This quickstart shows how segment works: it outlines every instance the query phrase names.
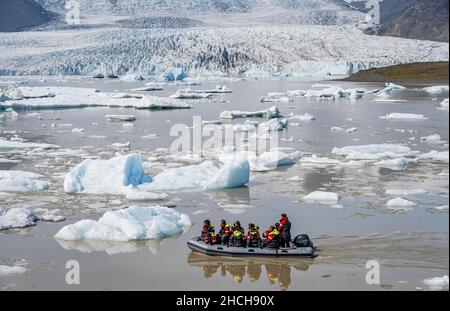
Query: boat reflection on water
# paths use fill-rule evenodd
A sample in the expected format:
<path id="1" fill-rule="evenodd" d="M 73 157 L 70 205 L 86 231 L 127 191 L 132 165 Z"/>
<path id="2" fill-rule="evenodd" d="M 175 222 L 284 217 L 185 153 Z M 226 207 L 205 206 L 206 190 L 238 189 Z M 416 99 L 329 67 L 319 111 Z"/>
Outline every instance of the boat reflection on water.
<path id="1" fill-rule="evenodd" d="M 281 290 L 287 290 L 291 284 L 291 273 L 292 269 L 299 271 L 307 271 L 311 263 L 306 260 L 302 261 L 290 261 L 279 259 L 268 259 L 264 258 L 258 259 L 223 257 L 217 257 L 209 256 L 193 252 L 191 252 L 187 260 L 188 264 L 193 267 L 198 267 L 202 268 L 204 278 L 223 277 L 231 277 L 237 283 L 242 283 L 246 276 L 251 283 L 254 283 L 265 280 L 272 285 L 278 285 Z"/>

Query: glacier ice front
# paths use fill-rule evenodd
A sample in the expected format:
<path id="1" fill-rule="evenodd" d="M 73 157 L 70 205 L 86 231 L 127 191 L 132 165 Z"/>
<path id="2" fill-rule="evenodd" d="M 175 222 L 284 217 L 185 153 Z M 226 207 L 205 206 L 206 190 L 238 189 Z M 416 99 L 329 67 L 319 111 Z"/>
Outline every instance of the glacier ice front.
<path id="1" fill-rule="evenodd" d="M 187 166 L 167 169 L 153 177 L 146 174 L 142 165 L 141 157 L 135 153 L 130 155 L 120 156 L 107 160 L 85 160 L 70 171 L 66 176 L 64 182 L 64 191 L 70 193 L 79 193 L 124 195 L 133 200 L 149 199 L 149 195 L 144 194 L 150 192 L 175 191 L 189 189 L 224 189 L 241 187 L 248 183 L 250 170 L 248 162 L 243 160 L 231 162 L 219 167 L 212 161 L 206 161 L 198 165 Z M 154 199 L 160 199 L 166 196 L 150 196 Z"/>
<path id="2" fill-rule="evenodd" d="M 108 211 L 97 221 L 85 219 L 73 224 L 63 227 L 54 237 L 58 239 L 70 241 L 86 240 L 111 241 L 123 242 L 130 241 L 156 239 L 162 239 L 182 235 L 192 224 L 188 215 L 180 213 L 170 208 L 158 206 L 133 206 L 126 209 L 115 211 Z"/>

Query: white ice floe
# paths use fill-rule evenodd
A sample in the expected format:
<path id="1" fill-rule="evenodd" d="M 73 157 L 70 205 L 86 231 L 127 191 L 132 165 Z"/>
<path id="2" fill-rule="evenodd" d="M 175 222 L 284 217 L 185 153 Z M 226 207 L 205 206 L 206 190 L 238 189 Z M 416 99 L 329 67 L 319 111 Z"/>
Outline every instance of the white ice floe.
<path id="1" fill-rule="evenodd" d="M 175 94 L 170 95 L 170 98 L 181 99 L 204 99 L 212 97 L 214 95 L 211 93 L 201 93 L 197 91 L 194 91 L 190 89 L 180 89 L 182 90 L 178 90 Z"/>
<path id="2" fill-rule="evenodd" d="M 436 86 L 426 87 L 422 89 L 425 90 L 425 91 L 431 94 L 448 93 L 449 91 L 449 86 L 444 85 L 442 86 Z"/>
<path id="3" fill-rule="evenodd" d="M 145 92 L 156 91 L 160 91 L 164 89 L 160 86 L 153 85 L 155 86 L 150 85 L 148 86 L 137 88 L 132 89 L 131 91 L 136 92 L 134 91 L 141 92 Z"/>
<path id="4" fill-rule="evenodd" d="M 429 286 L 430 290 L 437 291 L 444 290 L 448 290 L 449 286 L 449 278 L 446 274 L 445 276 L 439 277 L 435 277 L 427 279 L 426 278 L 423 282 L 428 286 Z"/>
<path id="5" fill-rule="evenodd" d="M 156 109 L 154 110 L 163 109 L 187 109 L 192 108 L 192 105 L 190 104 L 177 99 L 168 98 L 152 96 L 146 96 L 142 98 L 142 99 L 139 103 L 134 106 L 135 108 L 140 109 Z"/>
<path id="6" fill-rule="evenodd" d="M 283 130 L 283 129 L 287 128 L 288 124 L 288 123 L 287 119 L 283 119 L 275 118 L 266 122 L 260 123 L 258 127 L 259 130 L 265 132 L 270 132 L 274 131 L 274 132 Z"/>
<path id="7" fill-rule="evenodd" d="M 423 142 L 431 144 L 442 144 L 446 142 L 442 140 L 440 135 L 438 134 L 434 134 L 429 136 L 423 137 L 422 137 L 419 139 Z"/>
<path id="8" fill-rule="evenodd" d="M 418 153 L 413 151 L 408 147 L 396 144 L 372 144 L 370 145 L 347 146 L 340 148 L 335 147 L 332 151 L 332 154 L 340 156 L 344 156 L 350 160 L 376 160 L 386 158 L 396 158 L 416 155 Z"/>
<path id="9" fill-rule="evenodd" d="M 82 193 L 124 195 L 131 200 L 154 200 L 166 198 L 166 194 L 149 194 L 145 192 L 174 191 L 188 189 L 222 189 L 240 187 L 248 183 L 250 169 L 247 161 L 236 161 L 228 163 L 221 167 L 216 166 L 211 160 L 196 165 L 166 169 L 153 178 L 144 172 L 140 156 L 135 154 L 116 157 L 109 160 L 85 160 L 70 171 L 66 176 L 64 182 L 64 190 L 69 193 Z"/>
<path id="10" fill-rule="evenodd" d="M 265 152 L 261 155 L 257 156 L 255 152 L 247 151 L 234 151 L 234 148 L 224 148 L 222 152 L 218 157 L 218 160 L 224 163 L 228 163 L 236 161 L 241 161 L 245 160 L 249 163 L 251 171 L 257 172 L 261 172 L 275 170 L 277 167 L 282 166 L 293 165 L 301 157 L 301 153 L 297 151 L 292 153 L 286 153 L 278 150 Z"/>
<path id="11" fill-rule="evenodd" d="M 271 108 L 264 110 L 252 112 L 240 111 L 225 111 L 221 112 L 220 117 L 220 119 L 229 119 L 240 118 L 253 117 L 272 118 L 276 118 L 281 116 L 281 114 L 277 106 L 272 106 Z"/>
<path id="12" fill-rule="evenodd" d="M 429 152 L 424 154 L 420 154 L 417 158 L 420 160 L 431 160 L 440 162 L 449 163 L 449 151 L 439 151 L 433 150 Z"/>
<path id="13" fill-rule="evenodd" d="M 449 210 L 449 205 L 441 205 L 443 206 L 438 206 L 431 208 L 433 209 L 440 212 L 448 212 Z"/>
<path id="14" fill-rule="evenodd" d="M 29 270 L 21 266 L 12 266 L 0 265 L 0 277 L 3 277 L 16 274 L 23 274 L 27 272 Z"/>
<path id="15" fill-rule="evenodd" d="M 289 181 L 295 182 L 299 182 L 303 181 L 303 178 L 302 178 L 298 176 L 294 176 L 287 179 Z"/>
<path id="16" fill-rule="evenodd" d="M 418 195 L 427 194 L 428 192 L 427 190 L 423 189 L 387 189 L 385 193 L 386 195 L 397 196 L 407 196 Z"/>
<path id="17" fill-rule="evenodd" d="M 386 97 L 391 96 L 392 92 L 397 90 L 401 90 L 405 89 L 405 87 L 391 83 L 386 83 L 386 87 L 382 90 L 381 90 L 377 96 L 382 97 Z"/>
<path id="18" fill-rule="evenodd" d="M 141 191 L 172 191 L 194 189 L 220 189 L 235 188 L 243 186 L 249 182 L 250 167 L 247 160 L 238 160 L 225 163 L 222 167 L 218 167 L 211 161 L 206 161 L 198 165 L 194 165 L 176 168 L 166 169 L 154 177 L 152 182 L 141 185 L 137 188 Z"/>
<path id="19" fill-rule="evenodd" d="M 386 204 L 387 207 L 392 208 L 409 208 L 417 206 L 417 204 L 413 202 L 400 197 L 393 199 L 388 201 Z"/>
<path id="20" fill-rule="evenodd" d="M 45 190 L 49 188 L 49 186 L 47 182 L 39 180 L 45 176 L 43 176 L 35 173 L 23 171 L 13 170 L 0 170 L 0 191 L 5 192 L 35 192 Z"/>
<path id="21" fill-rule="evenodd" d="M 70 131 L 72 131 L 72 133 L 77 133 L 79 134 L 84 132 L 85 131 L 84 128 L 74 128 Z"/>
<path id="22" fill-rule="evenodd" d="M 386 119 L 391 120 L 391 119 L 398 120 L 427 120 L 428 118 L 423 115 L 419 114 L 405 113 L 390 113 L 385 116 L 381 116 L 378 118 L 382 119 Z"/>
<path id="23" fill-rule="evenodd" d="M 33 211 L 34 215 L 38 217 L 39 220 L 50 222 L 61 222 L 65 220 L 65 217 L 59 214 L 60 210 L 58 209 L 50 210 L 46 208 L 35 208 Z"/>
<path id="24" fill-rule="evenodd" d="M 396 159 L 384 160 L 374 163 L 374 165 L 382 168 L 386 168 L 397 171 L 401 171 L 407 169 L 409 166 L 410 160 L 409 160 L 405 158 L 398 158 Z"/>
<path id="25" fill-rule="evenodd" d="M 293 115 L 287 118 L 290 120 L 301 121 L 311 121 L 316 120 L 315 116 L 312 115 L 308 113 L 306 113 L 302 115 Z"/>
<path id="26" fill-rule="evenodd" d="M 315 154 L 313 154 L 309 157 L 303 157 L 299 160 L 302 164 L 318 166 L 325 165 L 325 166 L 330 165 L 336 165 L 341 163 L 339 160 L 327 158 L 325 157 L 320 157 Z"/>
<path id="27" fill-rule="evenodd" d="M 294 101 L 288 97 L 286 93 L 270 93 L 266 96 L 264 96 L 260 98 L 260 102 L 273 102 L 288 103 Z"/>
<path id="28" fill-rule="evenodd" d="M 332 192 L 319 191 L 315 191 L 303 197 L 303 200 L 309 202 L 313 202 L 329 204 L 335 204 L 340 200 L 340 196 L 336 193 Z"/>
<path id="29" fill-rule="evenodd" d="M 135 154 L 116 157 L 108 160 L 97 160 L 87 159 L 72 169 L 66 176 L 64 182 L 64 191 L 68 193 L 83 193 L 100 194 L 123 195 L 127 195 L 131 188 L 140 184 L 152 181 L 152 178 L 145 173 L 142 164 L 140 156 Z"/>
<path id="30" fill-rule="evenodd" d="M 98 221 L 90 220 L 82 220 L 74 224 L 63 227 L 54 237 L 58 239 L 72 241 L 83 240 L 116 241 L 120 242 L 140 240 L 158 239 L 162 239 L 181 235 L 188 228 L 192 225 L 189 216 L 180 213 L 170 208 L 158 206 L 151 206 L 147 207 L 141 206 L 133 206 L 126 209 L 115 211 L 107 211 Z"/>
<path id="31" fill-rule="evenodd" d="M 16 228 L 24 228 L 30 226 L 35 226 L 38 219 L 29 209 L 23 208 L 13 208 L 2 212 L 0 209 L 0 230 L 4 230 Z"/>
<path id="32" fill-rule="evenodd" d="M 8 150 L 23 149 L 38 149 L 36 148 L 43 149 L 59 149 L 60 147 L 61 146 L 49 144 L 32 143 L 26 142 L 28 143 L 16 141 L 11 141 L 5 140 L 0 138 L 0 150 L 4 150 L 4 149 Z"/>
<path id="33" fill-rule="evenodd" d="M 131 121 L 135 121 L 136 119 L 137 118 L 133 115 L 105 115 L 105 118 L 109 121 L 127 121 L 127 122 Z"/>
<path id="34" fill-rule="evenodd" d="M 20 89 L 23 93 L 22 98 L 15 100 L 8 100 L 0 103 L 0 107 L 4 108 L 37 109 L 62 108 L 102 107 L 114 107 L 144 109 L 174 109 L 191 108 L 192 106 L 179 100 L 166 97 L 147 96 L 119 93 L 102 93 L 95 89 L 86 88 L 64 87 L 21 87 Z M 44 96 L 51 92 L 52 96 Z"/>
<path id="35" fill-rule="evenodd" d="M 449 98 L 448 98 L 444 100 L 440 103 L 440 107 L 438 107 L 438 109 L 446 111 L 449 111 Z"/>

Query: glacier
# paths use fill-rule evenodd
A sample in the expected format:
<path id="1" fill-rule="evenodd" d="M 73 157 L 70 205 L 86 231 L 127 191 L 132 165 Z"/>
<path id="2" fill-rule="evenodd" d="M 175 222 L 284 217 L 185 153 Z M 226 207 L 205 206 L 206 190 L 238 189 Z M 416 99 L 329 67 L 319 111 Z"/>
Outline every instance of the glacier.
<path id="1" fill-rule="evenodd" d="M 251 78 L 270 76 L 326 77 L 338 75 L 349 75 L 363 69 L 404 63 L 449 60 L 449 45 L 442 43 L 366 35 L 356 27 L 348 25 L 330 26 L 315 25 L 283 26 L 264 25 L 251 27 L 246 26 L 224 27 L 200 27 L 181 29 L 130 29 L 111 26 L 110 28 L 73 29 L 64 31 L 31 31 L 19 33 L 0 33 L 0 45 L 2 49 L 0 56 L 0 75 L 91 75 L 98 72 L 111 73 L 122 75 L 133 73 L 163 77 L 165 72 L 171 68 L 180 68 L 188 75 L 226 74 Z M 280 49 L 280 39 L 284 45 Z"/>

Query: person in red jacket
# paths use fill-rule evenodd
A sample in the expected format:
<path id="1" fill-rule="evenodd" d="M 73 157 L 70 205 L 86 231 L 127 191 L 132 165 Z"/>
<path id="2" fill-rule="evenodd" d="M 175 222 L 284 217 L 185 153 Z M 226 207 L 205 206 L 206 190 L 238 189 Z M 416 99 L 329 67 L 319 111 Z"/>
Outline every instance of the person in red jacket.
<path id="1" fill-rule="evenodd" d="M 280 240 L 282 248 L 287 247 L 285 248 L 290 248 L 291 234 L 291 223 L 289 220 L 287 215 L 283 213 L 282 215 L 281 213 L 281 218 L 278 227 L 278 231 L 280 232 L 280 236 L 281 240 Z"/>
<path id="2" fill-rule="evenodd" d="M 264 232 L 263 237 L 262 247 L 277 248 L 278 248 L 279 244 L 279 239 L 280 235 L 278 230 L 275 226 L 271 226 Z"/>

